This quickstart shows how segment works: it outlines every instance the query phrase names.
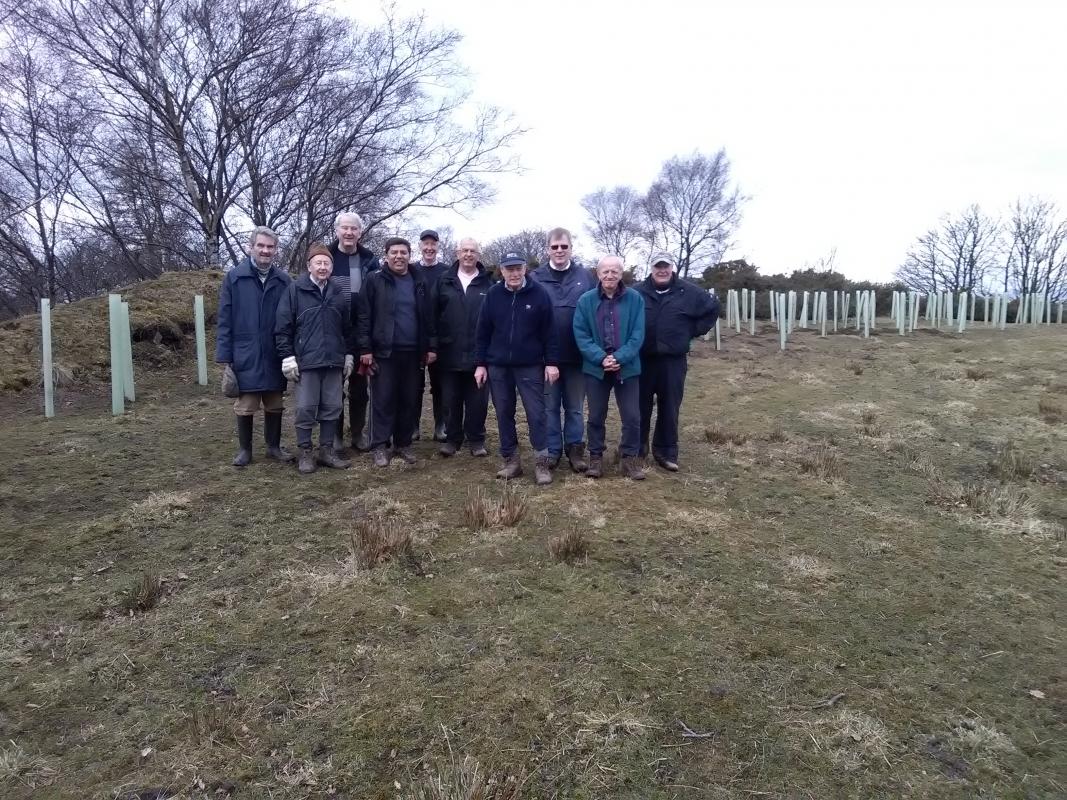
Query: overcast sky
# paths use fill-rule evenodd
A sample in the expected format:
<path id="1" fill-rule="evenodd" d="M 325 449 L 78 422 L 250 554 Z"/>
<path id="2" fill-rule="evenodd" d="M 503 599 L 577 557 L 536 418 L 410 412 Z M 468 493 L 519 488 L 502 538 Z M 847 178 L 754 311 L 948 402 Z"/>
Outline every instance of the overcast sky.
<path id="1" fill-rule="evenodd" d="M 585 219 L 578 200 L 596 187 L 628 184 L 644 191 L 669 156 L 726 148 L 742 191 L 750 196 L 731 256 L 746 258 L 768 274 L 813 264 L 837 248 L 835 267 L 854 278 L 888 279 L 911 241 L 945 214 L 976 202 L 997 214 L 1018 196 L 1041 195 L 1067 209 L 1067 1 L 928 0 L 924 2 L 750 0 L 746 2 L 553 0 L 518 2 L 401 0 L 400 11 L 424 10 L 432 21 L 455 28 L 465 35 L 460 57 L 470 70 L 477 99 L 507 109 L 528 132 L 518 147 L 525 173 L 498 179 L 498 202 L 461 219 L 427 216 L 426 223 L 453 223 L 457 233 L 488 239 L 521 229 L 564 225 L 581 234 Z M 381 4 L 373 0 L 338 0 L 347 12 L 366 20 L 380 18 Z"/>

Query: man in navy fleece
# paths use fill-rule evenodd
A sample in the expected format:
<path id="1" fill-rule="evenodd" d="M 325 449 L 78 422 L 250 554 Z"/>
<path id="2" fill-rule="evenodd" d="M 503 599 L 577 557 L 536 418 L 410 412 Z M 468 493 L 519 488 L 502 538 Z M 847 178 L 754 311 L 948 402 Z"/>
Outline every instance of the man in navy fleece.
<path id="1" fill-rule="evenodd" d="M 553 308 L 550 296 L 539 284 L 526 277 L 526 258 L 516 253 L 506 253 L 499 265 L 503 280 L 487 291 L 476 329 L 475 380 L 479 387 L 488 382 L 497 418 L 503 467 L 497 473 L 497 478 L 512 479 L 522 474 L 515 417 L 517 392 L 521 397 L 528 424 L 531 444 L 536 454 L 535 481 L 539 486 L 552 483 L 543 387 L 558 380 L 558 338 L 553 319 Z"/>

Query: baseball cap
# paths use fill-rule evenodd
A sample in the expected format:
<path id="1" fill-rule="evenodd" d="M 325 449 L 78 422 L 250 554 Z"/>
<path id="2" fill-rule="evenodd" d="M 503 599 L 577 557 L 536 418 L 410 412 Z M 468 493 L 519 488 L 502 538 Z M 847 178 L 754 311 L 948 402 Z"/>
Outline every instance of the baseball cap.
<path id="1" fill-rule="evenodd" d="M 653 254 L 650 264 L 655 265 L 662 262 L 671 265 L 672 267 L 676 266 L 676 260 L 671 254 L 665 251 L 660 251 Z"/>
<path id="2" fill-rule="evenodd" d="M 525 258 L 519 254 L 514 252 L 508 252 L 501 259 L 499 265 L 502 268 L 518 266 L 523 266 L 527 263 Z"/>
<path id="3" fill-rule="evenodd" d="M 438 233 L 432 229 L 425 229 L 420 235 L 419 239 L 422 240 L 429 238 L 439 242 L 440 241 Z"/>

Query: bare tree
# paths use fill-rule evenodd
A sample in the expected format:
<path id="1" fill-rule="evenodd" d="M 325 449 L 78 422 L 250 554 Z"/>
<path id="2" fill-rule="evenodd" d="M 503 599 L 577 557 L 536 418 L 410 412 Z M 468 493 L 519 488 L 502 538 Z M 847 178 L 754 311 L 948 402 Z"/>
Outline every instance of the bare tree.
<path id="1" fill-rule="evenodd" d="M 1030 198 L 1026 200 L 1017 200 L 1009 210 L 1008 245 L 1003 271 L 1003 289 L 1029 293 L 1046 292 L 1057 298 L 1067 295 L 1067 219 L 1058 217 L 1058 210 L 1054 204 L 1041 198 Z"/>
<path id="2" fill-rule="evenodd" d="M 610 189 L 602 187 L 582 198 L 581 205 L 589 217 L 586 228 L 594 244 L 605 254 L 621 255 L 626 261 L 642 242 L 649 227 L 641 195 L 631 187 L 620 185 Z"/>
<path id="3" fill-rule="evenodd" d="M 896 279 L 911 289 L 924 292 L 937 291 L 972 291 L 983 286 L 986 278 L 995 265 L 1001 242 L 1001 229 L 999 223 L 987 215 L 976 205 L 972 205 L 959 214 L 944 216 L 938 225 L 917 238 L 906 254 L 905 260 L 895 273 Z"/>
<path id="4" fill-rule="evenodd" d="M 668 250 L 676 255 L 680 274 L 685 275 L 704 264 L 711 265 L 719 261 L 741 219 L 741 207 L 746 199 L 731 182 L 731 165 L 724 149 L 711 156 L 696 153 L 688 157 L 673 157 L 666 162 L 649 190 L 644 203 L 649 223 L 648 237 L 651 248 Z"/>
<path id="5" fill-rule="evenodd" d="M 530 266 L 536 266 L 544 256 L 547 244 L 547 230 L 537 229 L 525 229 L 519 232 L 500 237 L 482 246 L 482 260 L 484 264 L 496 266 L 505 253 L 514 252 L 522 255 Z"/>

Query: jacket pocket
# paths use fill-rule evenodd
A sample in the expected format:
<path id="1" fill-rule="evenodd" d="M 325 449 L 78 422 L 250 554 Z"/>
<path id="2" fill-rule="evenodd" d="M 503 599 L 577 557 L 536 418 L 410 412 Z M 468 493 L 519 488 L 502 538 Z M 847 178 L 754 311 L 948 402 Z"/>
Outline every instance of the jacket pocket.
<path id="1" fill-rule="evenodd" d="M 236 340 L 233 347 L 234 359 L 233 363 L 235 371 L 244 371 L 253 368 L 257 359 L 258 351 L 258 341 L 247 337 L 241 337 Z"/>

